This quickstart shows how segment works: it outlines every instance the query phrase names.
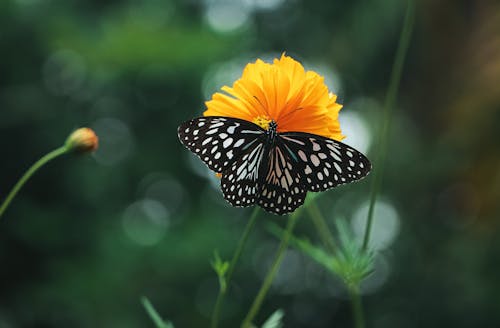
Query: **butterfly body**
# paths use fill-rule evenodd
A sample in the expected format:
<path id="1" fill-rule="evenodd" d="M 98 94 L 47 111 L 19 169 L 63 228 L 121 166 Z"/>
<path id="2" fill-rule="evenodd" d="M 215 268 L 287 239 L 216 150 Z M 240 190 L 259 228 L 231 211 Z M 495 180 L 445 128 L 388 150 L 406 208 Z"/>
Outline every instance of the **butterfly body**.
<path id="1" fill-rule="evenodd" d="M 371 164 L 365 156 L 356 150 L 340 142 L 317 135 L 300 132 L 278 132 L 278 124 L 274 121 L 270 121 L 266 129 L 249 121 L 228 117 L 209 116 L 196 118 L 180 125 L 178 131 L 180 141 L 193 152 L 212 170 L 221 174 L 221 188 L 225 199 L 233 206 L 248 206 L 256 204 L 270 212 L 282 215 L 293 211 L 304 203 L 307 191 L 323 191 L 339 185 L 357 180 L 367 175 L 371 168 Z"/>

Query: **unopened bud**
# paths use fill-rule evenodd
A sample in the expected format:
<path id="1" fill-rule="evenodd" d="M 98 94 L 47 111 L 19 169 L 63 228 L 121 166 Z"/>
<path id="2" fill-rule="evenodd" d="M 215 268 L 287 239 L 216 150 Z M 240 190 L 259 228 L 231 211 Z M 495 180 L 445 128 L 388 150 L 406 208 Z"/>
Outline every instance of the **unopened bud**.
<path id="1" fill-rule="evenodd" d="M 92 129 L 88 128 L 79 128 L 70 134 L 70 135 L 67 139 L 65 144 L 68 150 L 73 151 L 84 153 L 91 152 L 95 151 L 98 147 L 98 137 Z"/>

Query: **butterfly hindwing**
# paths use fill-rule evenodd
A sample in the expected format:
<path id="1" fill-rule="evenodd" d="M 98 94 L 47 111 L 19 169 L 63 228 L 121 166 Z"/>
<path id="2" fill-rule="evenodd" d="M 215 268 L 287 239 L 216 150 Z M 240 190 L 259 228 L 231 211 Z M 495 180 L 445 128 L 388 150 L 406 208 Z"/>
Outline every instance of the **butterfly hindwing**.
<path id="1" fill-rule="evenodd" d="M 263 178 L 262 186 L 258 203 L 261 207 L 270 212 L 281 215 L 292 212 L 297 208 L 303 204 L 306 196 L 306 192 L 301 181 L 300 173 L 295 167 L 291 157 L 287 153 L 282 142 L 278 138 L 275 146 L 270 148 L 266 174 Z"/>
<path id="2" fill-rule="evenodd" d="M 210 116 L 196 118 L 181 124 L 178 129 L 178 135 L 181 142 L 190 150 L 195 154 L 213 171 L 220 173 L 230 166 L 232 162 L 242 155 L 245 151 L 255 143 L 259 142 L 261 138 L 265 138 L 265 130 L 250 122 L 235 118 Z"/>
<path id="3" fill-rule="evenodd" d="M 255 142 L 239 157 L 234 161 L 230 165 L 227 169 L 222 172 L 221 183 L 221 187 L 224 197 L 231 205 L 240 207 L 249 206 L 255 203 L 260 191 L 260 182 L 261 166 L 266 158 L 264 143 Z"/>
<path id="4" fill-rule="evenodd" d="M 340 142 L 320 136 L 306 133 L 296 132 L 286 132 L 279 135 L 285 146 L 287 152 L 294 162 L 294 169 L 300 171 L 305 188 L 310 191 L 323 191 L 339 185 L 355 181 L 365 177 L 371 169 L 371 165 L 368 159 L 362 154 L 353 148 Z"/>

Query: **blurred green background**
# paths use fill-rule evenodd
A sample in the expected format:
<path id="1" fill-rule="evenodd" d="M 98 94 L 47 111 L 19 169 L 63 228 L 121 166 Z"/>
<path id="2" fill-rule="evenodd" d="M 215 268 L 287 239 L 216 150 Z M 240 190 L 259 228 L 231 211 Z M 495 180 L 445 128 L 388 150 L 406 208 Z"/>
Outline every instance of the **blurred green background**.
<path id="1" fill-rule="evenodd" d="M 356 1 L 282 0 L 154 0 L 108 1 L 4 0 L 0 2 L 0 194 L 2 200 L 27 167 L 46 152 L 61 145 L 74 127 L 89 126 L 100 136 L 100 148 L 93 156 L 66 156 L 49 164 L 26 185 L 0 222 L 0 327 L 154 327 L 139 302 L 140 295 L 148 296 L 160 313 L 179 327 L 206 327 L 216 295 L 218 282 L 208 262 L 217 248 L 224 259 L 230 257 L 251 210 L 230 208 L 219 193 L 216 178 L 177 141 L 176 129 L 180 122 L 201 114 L 212 93 L 237 78 L 245 64 L 259 58 L 270 60 L 285 51 L 322 75 L 344 105 L 340 115 L 346 142 L 373 157 L 383 102 L 407 2 L 396 0 Z M 376 207 L 372 244 L 378 250 L 375 273 L 363 284 L 367 327 L 498 327 L 500 323 L 500 245 L 499 230 L 500 168 L 500 4 L 496 1 L 418 0 L 415 25 L 394 116 L 383 188 Z M 352 327 L 351 312 L 343 286 L 302 253 L 291 248 L 256 322 L 260 323 L 279 307 L 285 311 L 285 327 Z M 286 218 L 263 213 L 238 266 L 223 314 L 223 327 L 238 327 L 261 283 L 278 242 L 264 227 L 269 220 L 284 226 Z M 329 191 L 317 200 L 332 227 L 335 218 L 345 218 L 359 236 L 363 229 L 371 177 L 360 182 Z M 319 241 L 310 220 L 305 216 L 298 222 L 297 235 Z"/>

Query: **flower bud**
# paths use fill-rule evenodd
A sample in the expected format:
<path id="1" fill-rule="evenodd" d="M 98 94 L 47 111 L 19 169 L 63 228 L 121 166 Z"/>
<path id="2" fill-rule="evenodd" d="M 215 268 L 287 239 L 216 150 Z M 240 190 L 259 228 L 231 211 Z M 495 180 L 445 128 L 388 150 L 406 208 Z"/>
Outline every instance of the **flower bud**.
<path id="1" fill-rule="evenodd" d="M 79 128 L 71 133 L 67 139 L 65 145 L 68 150 L 82 153 L 93 152 L 98 148 L 98 137 L 92 129 L 88 128 Z"/>

